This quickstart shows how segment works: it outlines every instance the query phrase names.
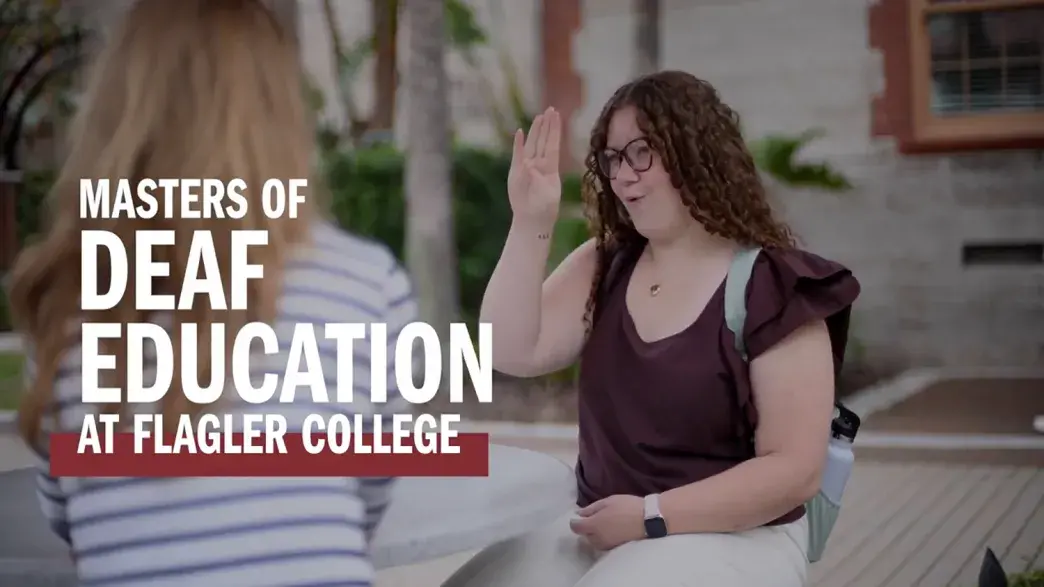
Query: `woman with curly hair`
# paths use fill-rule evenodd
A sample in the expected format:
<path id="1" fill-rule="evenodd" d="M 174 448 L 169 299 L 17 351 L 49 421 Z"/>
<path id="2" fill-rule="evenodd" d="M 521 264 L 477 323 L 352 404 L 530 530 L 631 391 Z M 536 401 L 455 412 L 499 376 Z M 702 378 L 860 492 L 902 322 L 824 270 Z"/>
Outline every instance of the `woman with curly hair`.
<path id="1" fill-rule="evenodd" d="M 585 200 L 594 238 L 573 251 L 545 281 L 544 272 L 562 191 L 558 171 L 561 122 L 553 109 L 538 117 L 526 138 L 517 133 L 508 185 L 514 218 L 502 255 L 486 291 L 480 319 L 493 324 L 495 368 L 510 375 L 532 377 L 562 369 L 579 359 L 579 454 L 576 471 L 579 510 L 541 532 L 495 545 L 475 557 L 449 581 L 451 585 L 629 586 L 640 584 L 788 587 L 806 584 L 808 529 L 803 505 L 817 492 L 826 455 L 836 373 L 843 359 L 850 309 L 860 285 L 845 267 L 798 248 L 788 228 L 774 216 L 735 114 L 709 84 L 686 73 L 669 71 L 643 77 L 621 87 L 606 104 L 592 132 L 584 182 Z M 726 278 L 738 254 L 758 247 L 745 292 L 744 353 L 739 351 L 725 316 Z"/>

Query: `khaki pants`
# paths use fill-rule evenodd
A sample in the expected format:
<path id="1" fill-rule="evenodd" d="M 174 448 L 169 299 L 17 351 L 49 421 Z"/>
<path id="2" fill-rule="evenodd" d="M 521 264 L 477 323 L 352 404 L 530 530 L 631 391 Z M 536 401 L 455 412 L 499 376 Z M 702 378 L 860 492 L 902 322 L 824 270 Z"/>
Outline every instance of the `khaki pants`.
<path id="1" fill-rule="evenodd" d="M 607 552 L 597 553 L 570 530 L 567 521 L 575 515 L 571 513 L 542 530 L 490 546 L 476 555 L 444 583 L 444 587 L 633 587 L 645 585 L 663 587 L 804 587 L 807 574 L 807 520 L 803 518 L 790 524 L 728 534 L 706 534 L 674 535 L 663 538 L 628 543 Z"/>

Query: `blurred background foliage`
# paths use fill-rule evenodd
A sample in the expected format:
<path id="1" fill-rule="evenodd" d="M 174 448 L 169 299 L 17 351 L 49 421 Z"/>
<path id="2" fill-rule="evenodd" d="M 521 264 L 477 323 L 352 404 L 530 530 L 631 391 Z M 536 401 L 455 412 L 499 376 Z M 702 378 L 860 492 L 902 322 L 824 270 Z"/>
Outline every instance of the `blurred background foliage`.
<path id="1" fill-rule="evenodd" d="M 374 18 L 372 35 L 346 43 L 332 21 L 328 22 L 337 84 L 334 94 L 325 96 L 312 84 L 304 87 L 311 105 L 319 114 L 327 100 L 339 100 L 348 120 L 341 128 L 322 124 L 317 133 L 320 175 L 330 191 L 332 214 L 340 226 L 388 244 L 402 260 L 408 226 L 404 182 L 405 156 L 392 139 L 393 116 L 379 106 L 364 116 L 352 100 L 352 89 L 367 62 L 374 63 L 374 90 L 378 96 L 374 104 L 395 103 L 398 69 L 395 53 L 399 4 L 396 0 L 373 0 Z M 467 323 L 475 323 L 487 280 L 496 264 L 511 220 L 505 182 L 510 162 L 510 134 L 517 128 L 528 128 L 533 115 L 524 98 L 511 56 L 479 22 L 469 4 L 461 0 L 446 0 L 447 49 L 463 57 L 468 66 L 480 71 L 479 49 L 491 50 L 505 77 L 504 88 L 498 92 L 488 83 L 482 86 L 497 141 L 485 147 L 455 144 L 450 160 L 454 217 L 453 237 L 458 255 L 458 268 L 445 279 L 457 279 L 459 314 Z M 800 151 L 822 135 L 817 129 L 796 135 L 771 135 L 751 141 L 749 146 L 760 169 L 776 183 L 797 188 L 839 192 L 851 188 L 847 180 L 826 163 L 807 163 L 799 160 Z M 580 212 L 580 175 L 564 174 L 564 211 L 555 232 L 549 270 L 591 235 Z M 18 240 L 27 243 L 41 227 L 45 197 L 55 171 L 50 167 L 25 170 L 16 205 Z M 335 17 L 332 0 L 322 0 L 328 19 Z M 40 13 L 36 18 L 47 19 L 46 26 L 54 28 L 54 15 Z M 0 294 L 0 328 L 7 321 L 3 319 L 5 305 Z M 55 85 L 53 91 L 64 96 L 68 88 Z M 555 377 L 571 378 L 575 372 L 570 369 Z M 53 114 L 66 116 L 65 110 Z"/>

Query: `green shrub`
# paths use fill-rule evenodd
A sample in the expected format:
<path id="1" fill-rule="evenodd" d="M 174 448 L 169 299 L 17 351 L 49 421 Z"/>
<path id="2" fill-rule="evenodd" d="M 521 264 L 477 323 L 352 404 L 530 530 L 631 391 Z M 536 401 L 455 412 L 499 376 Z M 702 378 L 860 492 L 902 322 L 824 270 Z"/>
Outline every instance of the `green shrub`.
<path id="1" fill-rule="evenodd" d="M 459 265 L 457 275 L 463 318 L 469 322 L 476 320 L 486 284 L 498 260 L 511 220 L 511 212 L 506 190 L 506 179 L 510 163 L 509 154 L 475 148 L 459 147 L 453 153 L 452 174 L 455 232 Z M 377 145 L 366 149 L 324 152 L 321 169 L 331 192 L 331 211 L 339 224 L 355 233 L 387 243 L 400 260 L 404 260 L 406 206 L 404 194 L 404 154 L 391 146 Z M 18 222 L 22 243 L 31 238 L 41 226 L 44 197 L 54 174 L 41 172 L 27 175 L 18 206 Z M 565 214 L 557 227 L 550 262 L 552 267 L 588 237 L 585 221 L 573 215 Z M 564 208 L 574 205 L 579 199 L 579 177 L 567 176 L 564 180 Z"/>
<path id="2" fill-rule="evenodd" d="M 19 188 L 19 196 L 15 202 L 16 227 L 19 246 L 24 246 L 40 230 L 45 199 L 48 191 L 53 181 L 53 172 L 48 170 L 26 172 L 23 177 L 23 182 Z M 9 331 L 12 327 L 11 317 L 7 291 L 9 284 L 6 280 L 8 276 L 0 272 L 0 332 Z"/>
<path id="3" fill-rule="evenodd" d="M 459 266 L 457 275 L 463 318 L 470 322 L 476 319 L 486 284 L 499 258 L 511 220 L 511 211 L 506 190 L 506 179 L 510 163 L 509 155 L 480 149 L 460 147 L 453 152 L 452 169 L 455 233 Z M 405 156 L 390 146 L 379 146 L 363 150 L 332 152 L 325 155 L 323 171 L 331 191 L 331 209 L 338 222 L 345 228 L 388 244 L 399 258 L 403 259 L 406 211 L 403 177 Z M 586 224 L 581 219 L 564 216 L 558 225 L 550 262 L 554 267 L 569 252 L 587 238 Z M 565 201 L 578 201 L 579 181 L 571 176 L 565 182 Z"/>
<path id="4" fill-rule="evenodd" d="M 13 326 L 12 322 L 8 300 L 7 289 L 6 284 L 0 284 L 0 332 L 5 332 L 11 330 Z"/>
<path id="5" fill-rule="evenodd" d="M 54 179 L 54 172 L 50 170 L 27 171 L 23 177 L 23 182 L 19 189 L 19 196 L 16 202 L 16 213 L 19 244 L 26 244 L 41 229 L 46 198 Z"/>
<path id="6" fill-rule="evenodd" d="M 458 260 L 458 275 L 445 277 L 458 279 L 462 313 L 469 322 L 476 317 L 485 283 L 495 264 L 512 217 L 504 185 L 507 169 L 507 161 L 488 153 L 459 150 L 453 160 L 454 217 Z M 328 155 L 324 171 L 331 191 L 331 211 L 339 224 L 351 231 L 383 242 L 389 246 L 400 260 L 404 260 L 406 206 L 403 178 L 405 157 L 387 146 L 350 152 L 340 152 Z"/>
<path id="7" fill-rule="evenodd" d="M 1017 573 L 1009 576 L 1009 581 L 1010 587 L 1044 587 L 1044 568 L 1022 573 Z"/>

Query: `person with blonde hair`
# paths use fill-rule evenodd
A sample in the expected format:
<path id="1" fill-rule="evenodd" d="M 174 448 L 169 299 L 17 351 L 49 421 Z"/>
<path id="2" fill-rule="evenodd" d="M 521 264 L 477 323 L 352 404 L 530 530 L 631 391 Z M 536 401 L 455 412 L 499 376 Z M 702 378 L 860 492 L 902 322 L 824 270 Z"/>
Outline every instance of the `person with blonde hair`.
<path id="1" fill-rule="evenodd" d="M 309 414 L 401 412 L 404 404 L 389 376 L 389 403 L 371 406 L 366 400 L 370 360 L 355 355 L 355 401 L 350 404 L 313 404 L 308 389 L 299 389 L 294 403 L 246 404 L 228 383 L 218 404 L 202 406 L 187 401 L 183 388 L 211 383 L 211 348 L 231 352 L 231 341 L 210 340 L 210 325 L 223 324 L 230 338 L 247 322 L 271 324 L 279 343 L 276 353 L 251 355 L 251 378 L 283 373 L 291 359 L 290 341 L 298 324 L 387 323 L 390 347 L 402 326 L 416 319 L 417 307 L 405 272 L 387 248 L 344 232 L 325 218 L 314 186 L 295 217 L 270 218 L 263 213 L 261 187 L 268 179 L 288 180 L 313 176 L 314 133 L 305 99 L 297 44 L 260 0 L 140 0 L 132 5 L 98 56 L 70 134 L 70 149 L 49 196 L 49 224 L 41 239 L 22 253 L 12 274 L 11 301 L 15 319 L 26 340 L 28 390 L 18 416 L 22 437 L 39 456 L 38 499 L 55 532 L 71 546 L 81 586 L 249 585 L 254 586 L 371 585 L 375 575 L 368 553 L 370 538 L 388 502 L 392 478 L 57 478 L 48 473 L 48 434 L 79 430 L 87 412 L 161 413 L 167 421 L 204 414 L 282 413 L 293 432 Z M 174 384 L 158 405 L 82 404 L 80 326 L 82 322 L 155 323 L 169 329 L 175 350 Z M 178 295 L 187 272 L 194 271 L 189 248 L 194 233 L 205 230 L 213 239 L 225 292 L 231 291 L 231 233 L 238 229 L 267 231 L 267 245 L 250 248 L 250 263 L 263 265 L 264 279 L 249 281 L 246 310 L 225 310 L 202 295 L 173 312 L 135 309 L 135 232 L 144 229 L 173 230 L 177 244 L 153 250 L 154 260 L 168 264 L 170 275 L 154 279 L 152 292 Z M 184 201 L 174 190 L 174 216 L 81 218 L 80 179 L 132 182 L 166 178 L 242 179 L 246 184 L 246 214 L 195 218 L 177 217 Z M 92 228 L 114 232 L 126 246 L 131 273 L 126 294 L 111 310 L 81 310 L 81 232 Z M 117 369 L 103 372 L 103 386 L 126 387 L 128 358 L 126 340 L 102 340 L 101 353 L 116 356 Z M 319 353 L 328 389 L 336 386 L 339 369 L 335 341 L 319 338 Z M 187 323 L 199 324 L 196 357 L 186 356 L 178 332 Z M 102 253 L 95 269 L 104 292 L 113 265 Z M 155 366 L 146 355 L 144 383 L 155 377 Z M 184 361 L 195 361 L 197 374 L 182 372 Z M 361 340 L 357 353 L 370 345 Z"/>

